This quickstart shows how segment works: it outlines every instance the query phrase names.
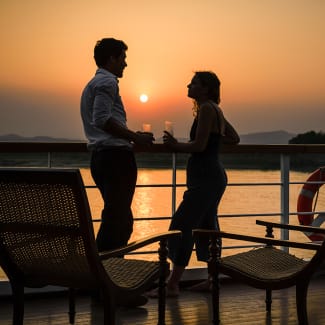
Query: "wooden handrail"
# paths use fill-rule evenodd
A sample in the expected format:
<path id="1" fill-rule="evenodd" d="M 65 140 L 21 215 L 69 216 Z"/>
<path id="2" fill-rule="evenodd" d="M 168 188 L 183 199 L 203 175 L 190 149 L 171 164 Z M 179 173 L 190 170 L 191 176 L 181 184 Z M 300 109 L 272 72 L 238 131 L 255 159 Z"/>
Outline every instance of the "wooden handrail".
<path id="1" fill-rule="evenodd" d="M 325 234 L 325 228 L 316 227 L 300 225 L 284 224 L 279 223 L 271 222 L 260 220 L 256 220 L 256 224 L 258 225 L 267 226 L 275 228 L 285 229 L 292 230 L 307 232 L 312 232 Z"/>
<path id="2" fill-rule="evenodd" d="M 243 154 L 248 153 L 271 154 L 295 154 L 299 153 L 318 154 L 325 154 L 325 144 L 313 145 L 315 144 L 271 144 L 267 145 L 253 144 L 241 144 L 237 145 L 223 145 L 222 150 L 223 153 L 234 153 Z M 86 142 L 76 141 L 74 142 L 0 142 L 0 152 L 88 152 Z M 137 152 L 172 152 L 163 145 L 164 144 L 158 143 L 151 146 L 141 146 L 135 145 L 134 150 Z"/>

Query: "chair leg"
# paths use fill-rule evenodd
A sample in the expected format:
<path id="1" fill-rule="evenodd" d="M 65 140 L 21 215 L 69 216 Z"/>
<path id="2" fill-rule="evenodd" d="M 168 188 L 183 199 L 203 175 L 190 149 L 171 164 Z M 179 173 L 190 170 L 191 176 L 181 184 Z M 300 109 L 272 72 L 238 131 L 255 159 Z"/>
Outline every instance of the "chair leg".
<path id="1" fill-rule="evenodd" d="M 158 325 L 165 325 L 165 318 L 166 300 L 166 285 L 165 280 L 163 284 L 161 280 L 159 281 L 158 294 Z"/>
<path id="2" fill-rule="evenodd" d="M 212 280 L 212 321 L 213 325 L 216 325 L 220 323 L 220 319 L 219 315 L 220 309 L 219 304 L 220 306 L 220 301 L 219 294 L 220 296 L 219 275 L 219 267 L 221 252 L 221 245 L 220 247 L 221 241 L 217 238 L 211 236 L 210 241 L 209 249 L 210 255 L 208 262 L 208 273 Z"/>
<path id="3" fill-rule="evenodd" d="M 116 319 L 116 303 L 114 298 L 107 292 L 106 293 L 104 289 L 103 291 L 103 300 L 104 316 L 104 320 L 103 325 L 115 325 Z"/>
<path id="4" fill-rule="evenodd" d="M 167 256 L 168 252 L 167 245 L 167 241 L 165 240 L 161 240 L 159 244 L 159 248 L 158 252 L 159 254 L 160 270 L 158 288 L 158 325 L 165 325 L 165 320 L 166 300 L 166 280 L 168 275 L 169 269 L 167 262 Z"/>
<path id="5" fill-rule="evenodd" d="M 265 301 L 266 305 L 266 310 L 267 312 L 271 312 L 272 296 L 272 290 L 268 289 L 266 289 L 266 297 Z"/>
<path id="6" fill-rule="evenodd" d="M 76 297 L 75 293 L 75 289 L 73 288 L 69 288 L 68 292 L 69 300 L 69 322 L 70 324 L 74 324 L 75 320 L 75 313 L 76 315 L 75 308 L 75 297 Z"/>
<path id="7" fill-rule="evenodd" d="M 220 309 L 219 311 L 220 300 L 220 296 L 219 298 L 220 293 L 219 276 L 218 272 L 212 275 L 212 301 L 213 317 L 212 321 L 213 325 L 216 325 L 220 323 L 219 315 Z"/>
<path id="8" fill-rule="evenodd" d="M 19 284 L 11 284 L 13 297 L 13 325 L 23 325 L 24 313 L 24 286 Z"/>
<path id="9" fill-rule="evenodd" d="M 296 285 L 296 305 L 298 320 L 299 325 L 308 325 L 307 306 L 307 293 L 308 289 L 309 281 L 302 283 Z"/>

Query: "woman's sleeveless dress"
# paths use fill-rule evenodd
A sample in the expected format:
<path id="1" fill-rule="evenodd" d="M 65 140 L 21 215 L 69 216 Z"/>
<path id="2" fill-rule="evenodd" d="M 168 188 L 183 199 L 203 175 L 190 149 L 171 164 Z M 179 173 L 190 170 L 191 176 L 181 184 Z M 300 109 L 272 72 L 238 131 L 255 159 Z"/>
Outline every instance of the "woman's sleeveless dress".
<path id="1" fill-rule="evenodd" d="M 194 244 L 194 240 L 192 234 L 192 230 L 196 228 L 211 229 L 219 229 L 217 214 L 218 205 L 225 190 L 227 183 L 227 176 L 219 158 L 219 154 L 221 143 L 221 135 L 216 133 L 211 133 L 206 147 L 203 152 L 192 153 L 188 160 L 186 172 L 187 178 L 187 190 L 184 192 L 183 199 L 173 217 L 169 229 L 173 230 L 177 229 L 182 231 L 182 237 L 170 240 L 168 243 L 169 253 L 169 257 L 175 265 L 184 266 L 188 265 Z M 195 242 L 196 248 L 197 259 L 201 261 L 207 261 L 209 256 L 207 241 L 200 240 Z M 195 137 L 197 126 L 197 119 L 194 119 L 190 134 L 190 138 L 192 141 Z"/>

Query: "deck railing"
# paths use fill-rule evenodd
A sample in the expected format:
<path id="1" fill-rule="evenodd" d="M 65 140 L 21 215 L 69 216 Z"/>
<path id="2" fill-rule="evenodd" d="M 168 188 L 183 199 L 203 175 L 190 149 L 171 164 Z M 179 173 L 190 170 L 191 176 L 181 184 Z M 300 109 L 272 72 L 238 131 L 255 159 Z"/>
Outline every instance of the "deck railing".
<path id="1" fill-rule="evenodd" d="M 303 184 L 306 182 L 290 182 L 290 171 L 293 169 L 300 169 L 306 166 L 309 172 L 321 166 L 325 166 L 325 145 L 248 145 L 226 145 L 223 147 L 222 154 L 226 161 L 225 168 L 260 169 L 266 168 L 275 169 L 280 169 L 281 176 L 280 182 L 272 183 L 261 182 L 257 183 L 231 183 L 227 185 L 231 187 L 244 186 L 280 186 L 280 200 L 281 204 L 279 213 L 238 214 L 224 215 L 219 215 L 220 218 L 255 217 L 267 217 L 278 216 L 283 223 L 289 223 L 289 217 L 298 213 L 295 211 L 290 211 L 289 206 L 289 191 L 290 185 L 297 184 Z M 16 157 L 35 155 L 43 156 L 42 166 L 32 166 L 35 167 L 54 167 L 53 162 L 61 153 L 70 154 L 78 153 L 82 155 L 89 154 L 85 142 L 66 142 L 62 143 L 54 142 L 0 142 L 0 167 L 13 167 L 12 160 Z M 169 161 L 172 174 L 172 180 L 171 184 L 156 184 L 136 185 L 140 187 L 171 187 L 171 212 L 173 213 L 176 208 L 176 188 L 181 187 L 186 185 L 177 183 L 176 176 L 178 168 L 177 163 L 178 153 L 168 151 L 162 144 L 158 144 L 151 147 L 135 147 L 136 154 L 149 153 L 169 155 L 171 159 Z M 10 294 L 10 292 L 8 280 L 0 277 L 0 295 L 5 294 Z M 262 166 L 255 160 L 264 155 L 272 158 L 270 159 L 262 160 Z M 69 163 L 70 167 L 87 167 L 89 166 L 79 165 L 80 161 Z M 288 239 L 288 230 L 281 230 L 281 239 Z M 222 249 L 243 248 L 250 246 L 232 246 L 230 247 L 224 247 Z M 167 219 L 171 217 L 162 217 L 158 218 L 147 218 L 151 220 Z M 139 218 L 135 215 L 135 221 L 143 220 L 145 218 Z M 325 214 L 323 211 L 314 211 L 310 213 L 320 213 Z M 248 160 L 237 159 L 245 156 Z M 274 165 L 269 166 L 269 160 Z M 194 278 L 198 274 L 194 272 Z M 93 187 L 88 185 L 85 187 Z"/>
<path id="2" fill-rule="evenodd" d="M 257 183 L 244 183 L 228 184 L 228 186 L 280 186 L 280 196 L 281 208 L 279 213 L 240 214 L 220 215 L 221 218 L 246 217 L 256 217 L 279 216 L 282 223 L 289 223 L 289 216 L 298 213 L 295 211 L 290 212 L 289 207 L 289 187 L 293 184 L 304 184 L 304 182 L 290 182 L 291 158 L 293 158 L 295 168 L 302 168 L 302 165 L 311 165 L 306 158 L 315 156 L 322 157 L 317 161 L 324 164 L 325 152 L 325 145 L 247 145 L 224 145 L 222 151 L 222 155 L 226 158 L 231 155 L 237 157 L 242 156 L 254 158 L 245 163 L 247 168 L 252 168 L 251 163 L 255 164 L 255 168 L 262 169 L 261 166 L 256 165 L 256 161 L 255 157 L 260 157 L 264 155 L 268 155 L 272 157 L 274 162 L 279 166 L 281 174 L 280 182 L 274 183 L 267 183 L 263 182 Z M 86 143 L 82 142 L 66 142 L 62 143 L 52 142 L 0 142 L 0 166 L 6 166 L 10 167 L 11 162 L 4 159 L 11 154 L 45 154 L 47 158 L 44 164 L 48 167 L 52 167 L 53 163 L 53 155 L 60 153 L 88 153 Z M 172 182 L 169 184 L 160 184 L 136 185 L 140 187 L 171 187 L 171 212 L 173 213 L 176 208 L 176 188 L 185 185 L 176 183 L 177 165 L 177 157 L 178 153 L 171 152 L 162 144 L 155 144 L 154 146 L 148 147 L 135 146 L 135 150 L 136 154 L 143 153 L 170 155 L 171 157 L 169 168 L 171 168 L 172 176 Z M 281 230 L 281 239 L 288 239 L 288 230 Z M 162 217 L 158 218 L 147 218 L 153 220 L 165 219 L 170 217 Z M 314 211 L 314 213 L 325 213 L 321 211 Z M 135 221 L 144 219 L 135 217 Z M 238 159 L 234 159 L 231 161 L 238 161 Z M 262 159 L 264 165 L 266 161 Z M 76 162 L 76 167 L 78 166 L 78 162 Z M 237 248 L 243 246 L 235 246 Z M 92 187 L 88 185 L 85 187 Z"/>

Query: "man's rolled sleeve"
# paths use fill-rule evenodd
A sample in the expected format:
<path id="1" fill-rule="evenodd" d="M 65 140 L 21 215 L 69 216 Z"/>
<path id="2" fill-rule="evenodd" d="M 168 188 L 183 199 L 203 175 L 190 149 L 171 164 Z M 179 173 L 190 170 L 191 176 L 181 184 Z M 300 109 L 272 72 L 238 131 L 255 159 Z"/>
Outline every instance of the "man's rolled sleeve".
<path id="1" fill-rule="evenodd" d="M 94 100 L 93 109 L 93 114 L 92 118 L 95 126 L 103 130 L 107 121 L 112 117 L 113 113 L 114 101 L 116 92 L 116 88 L 113 84 L 109 85 L 106 84 L 96 87 L 96 91 Z"/>

